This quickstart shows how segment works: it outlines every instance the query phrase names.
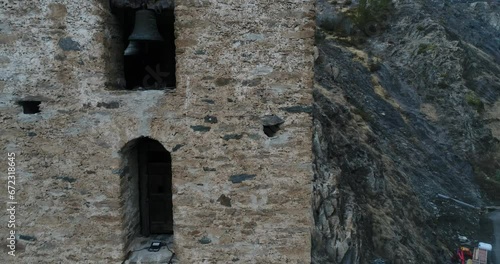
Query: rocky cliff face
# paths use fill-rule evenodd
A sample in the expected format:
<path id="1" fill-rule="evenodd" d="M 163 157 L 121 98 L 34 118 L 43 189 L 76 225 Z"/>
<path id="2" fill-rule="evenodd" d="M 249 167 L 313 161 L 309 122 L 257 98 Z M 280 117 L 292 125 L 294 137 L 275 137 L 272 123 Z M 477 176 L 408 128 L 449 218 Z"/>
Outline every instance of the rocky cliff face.
<path id="1" fill-rule="evenodd" d="M 500 127 L 500 8 L 499 2 L 450 1 L 395 1 L 385 8 L 383 14 L 376 14 L 361 22 L 356 15 L 357 2 L 317 0 L 317 49 L 314 117 L 315 121 L 314 151 L 316 156 L 313 207 L 316 227 L 313 236 L 313 263 L 443 263 L 448 257 L 458 234 L 478 237 L 481 232 L 481 219 L 475 211 L 435 198 L 439 192 L 478 206 L 494 202 L 496 189 L 495 177 L 500 177 L 499 151 Z"/>

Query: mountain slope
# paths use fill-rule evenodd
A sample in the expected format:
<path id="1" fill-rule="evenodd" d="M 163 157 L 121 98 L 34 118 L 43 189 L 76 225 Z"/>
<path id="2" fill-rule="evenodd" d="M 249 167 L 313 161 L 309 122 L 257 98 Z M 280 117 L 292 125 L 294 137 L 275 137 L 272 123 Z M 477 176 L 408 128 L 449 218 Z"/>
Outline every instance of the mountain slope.
<path id="1" fill-rule="evenodd" d="M 500 6 L 494 2 L 455 2 L 441 5 L 432 1 L 410 2 L 397 1 L 389 7 L 386 16 L 361 24 L 352 16 L 358 3 L 318 0 L 318 17 L 315 98 L 315 128 L 314 149 L 316 157 L 313 207 L 316 227 L 313 237 L 313 263 L 442 263 L 447 259 L 458 234 L 478 237 L 481 232 L 480 218 L 476 212 L 435 198 L 438 193 L 451 196 L 477 206 L 485 205 L 495 198 L 495 184 L 492 180 L 500 170 L 499 158 L 500 116 Z M 481 184 L 490 188 L 486 194 L 480 189 Z"/>

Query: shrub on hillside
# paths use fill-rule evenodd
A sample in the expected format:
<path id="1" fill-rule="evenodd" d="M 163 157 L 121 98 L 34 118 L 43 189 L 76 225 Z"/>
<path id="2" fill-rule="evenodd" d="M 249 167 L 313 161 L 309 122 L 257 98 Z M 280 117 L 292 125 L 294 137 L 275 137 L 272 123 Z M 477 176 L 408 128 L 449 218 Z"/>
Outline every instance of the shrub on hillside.
<path id="1" fill-rule="evenodd" d="M 360 0 L 358 6 L 350 10 L 348 14 L 354 24 L 368 35 L 372 35 L 378 32 L 382 26 L 382 25 L 388 18 L 391 12 L 392 8 L 392 0 Z"/>

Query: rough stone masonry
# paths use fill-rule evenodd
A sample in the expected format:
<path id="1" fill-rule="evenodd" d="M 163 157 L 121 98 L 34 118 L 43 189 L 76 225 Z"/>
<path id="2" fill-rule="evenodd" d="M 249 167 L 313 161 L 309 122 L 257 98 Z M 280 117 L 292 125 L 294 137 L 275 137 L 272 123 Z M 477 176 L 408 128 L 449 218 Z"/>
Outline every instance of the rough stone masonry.
<path id="1" fill-rule="evenodd" d="M 8 214 L 1 213 L 0 233 L 3 241 L 0 263 L 120 263 L 124 260 L 130 241 L 137 233 L 137 226 L 128 226 L 125 220 L 137 216 L 137 197 L 130 195 L 137 186 L 131 183 L 130 156 L 124 155 L 124 148 L 144 136 L 161 143 L 172 156 L 172 188 L 175 252 L 181 263 L 310 263 L 312 153 L 311 149 L 312 127 L 311 113 L 313 73 L 314 0 L 243 0 L 227 1 L 213 0 L 179 1 L 175 3 L 176 86 L 175 90 L 122 90 L 119 84 L 123 77 L 123 35 L 119 24 L 104 0 L 79 1 L 59 0 L 20 1 L 2 0 L 0 4 L 0 154 L 0 163 L 0 203 L 7 203 L 7 152 L 16 152 L 16 199 L 18 206 L 16 213 L 16 260 L 8 255 L 6 246 Z M 275 136 L 269 137 L 263 132 L 262 117 L 274 115 L 284 120 Z M 23 114 L 25 101 L 39 102 L 39 113 Z"/>

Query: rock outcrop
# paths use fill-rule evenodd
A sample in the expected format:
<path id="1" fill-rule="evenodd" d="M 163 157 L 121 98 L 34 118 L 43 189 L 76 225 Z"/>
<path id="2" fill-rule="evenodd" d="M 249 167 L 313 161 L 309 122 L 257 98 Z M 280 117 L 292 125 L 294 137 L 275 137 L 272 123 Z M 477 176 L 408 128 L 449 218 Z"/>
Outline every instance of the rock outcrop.
<path id="1" fill-rule="evenodd" d="M 499 153 L 500 123 L 500 4 L 493 2 L 478 2 L 456 1 L 444 4 L 431 1 L 395 1 L 387 7 L 387 14 L 382 18 L 360 24 L 353 14 L 358 3 L 349 1 L 329 1 L 319 0 L 317 6 L 317 49 L 314 117 L 315 121 L 314 151 L 315 155 L 315 172 L 313 209 L 316 227 L 313 234 L 313 263 L 445 263 L 458 233 L 476 238 L 481 232 L 480 218 L 476 211 L 435 198 L 438 193 L 451 196 L 480 207 L 494 198 L 494 178 L 500 175 Z"/>

